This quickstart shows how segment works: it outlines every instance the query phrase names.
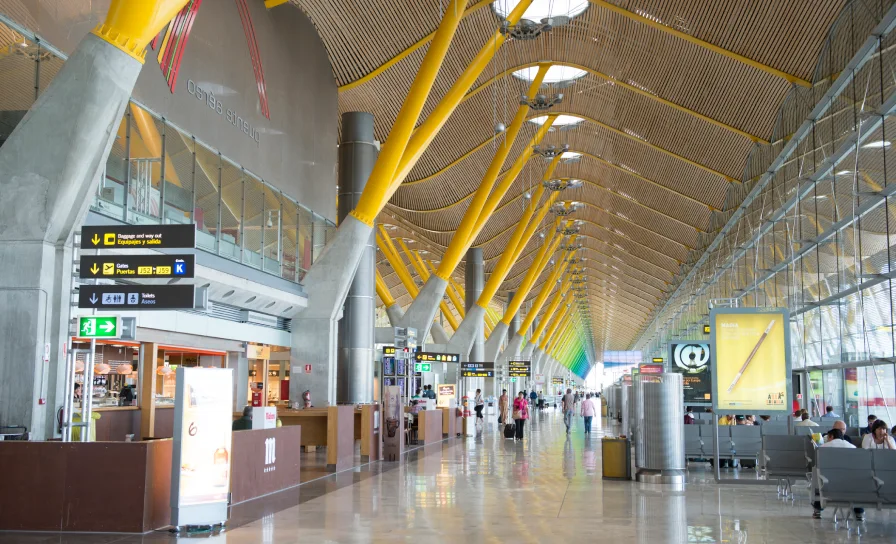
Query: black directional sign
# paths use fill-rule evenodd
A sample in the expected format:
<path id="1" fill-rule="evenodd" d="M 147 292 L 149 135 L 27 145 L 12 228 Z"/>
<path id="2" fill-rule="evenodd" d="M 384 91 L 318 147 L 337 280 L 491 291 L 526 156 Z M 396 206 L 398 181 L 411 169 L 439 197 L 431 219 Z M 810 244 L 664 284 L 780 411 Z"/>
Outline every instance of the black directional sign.
<path id="1" fill-rule="evenodd" d="M 452 362 L 456 363 L 459 362 L 459 354 L 434 353 L 428 352 L 416 352 L 414 356 L 415 362 Z"/>
<path id="2" fill-rule="evenodd" d="M 128 278 L 132 279 L 151 278 L 194 278 L 195 255 L 160 255 L 115 255 L 81 256 L 80 277 L 89 279 L 102 278 Z"/>
<path id="3" fill-rule="evenodd" d="M 461 371 L 462 377 L 477 378 L 494 378 L 494 362 L 484 362 L 480 363 L 472 362 L 463 362 L 461 365 Z"/>
<path id="4" fill-rule="evenodd" d="M 531 361 L 509 361 L 508 368 L 508 373 L 509 377 L 531 377 Z"/>
<path id="5" fill-rule="evenodd" d="M 195 305 L 195 293 L 193 285 L 80 285 L 78 307 L 83 308 L 137 310 L 193 309 Z"/>
<path id="6" fill-rule="evenodd" d="M 81 239 L 81 249 L 128 249 L 147 248 L 151 249 L 170 248 L 195 248 L 195 225 L 191 224 L 183 225 L 173 224 L 171 225 L 125 225 L 103 226 L 86 226 L 82 228 Z"/>

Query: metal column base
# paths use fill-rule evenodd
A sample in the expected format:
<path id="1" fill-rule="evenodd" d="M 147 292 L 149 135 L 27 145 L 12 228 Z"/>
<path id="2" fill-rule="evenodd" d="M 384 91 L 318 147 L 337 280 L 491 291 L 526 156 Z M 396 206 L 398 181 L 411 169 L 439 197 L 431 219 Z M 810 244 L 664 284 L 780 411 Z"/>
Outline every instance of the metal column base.
<path id="1" fill-rule="evenodd" d="M 640 468 L 636 475 L 636 480 L 641 483 L 658 484 L 684 484 L 686 481 L 686 473 L 682 470 L 655 470 Z"/>

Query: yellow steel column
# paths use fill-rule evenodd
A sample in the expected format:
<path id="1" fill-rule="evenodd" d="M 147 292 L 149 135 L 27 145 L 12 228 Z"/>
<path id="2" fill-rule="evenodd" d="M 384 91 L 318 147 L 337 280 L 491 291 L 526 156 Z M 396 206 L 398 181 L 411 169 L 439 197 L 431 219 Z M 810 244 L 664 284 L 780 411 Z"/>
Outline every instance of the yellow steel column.
<path id="1" fill-rule="evenodd" d="M 562 322 L 566 321 L 573 313 L 574 304 L 566 304 L 560 312 L 555 315 L 553 311 L 550 318 L 542 319 L 538 328 L 542 330 L 537 332 L 538 334 L 533 335 L 533 339 L 538 339 L 539 346 L 543 352 L 549 340 Z M 547 333 L 542 336 L 543 331 L 542 322 L 546 325 L 550 322 L 550 328 L 547 329 Z M 558 297 L 562 301 L 565 297 Z"/>
<path id="2" fill-rule="evenodd" d="M 391 240 L 386 236 L 385 238 L 381 233 L 377 233 L 377 243 L 384 255 L 387 259 L 411 297 L 415 299 L 419 291 L 417 287 L 406 268 L 399 254 L 394 249 L 394 245 L 391 249 Z"/>
<path id="3" fill-rule="evenodd" d="M 105 21 L 97 26 L 92 33 L 113 45 L 142 63 L 144 62 L 146 46 L 177 13 L 186 5 L 188 0 L 112 0 Z"/>
<path id="4" fill-rule="evenodd" d="M 556 197 L 557 193 L 552 193 L 546 203 L 542 206 L 534 220 L 532 220 L 534 208 L 527 208 L 517 226 L 516 230 L 505 248 L 500 260 L 493 270 L 477 302 L 480 306 L 485 307 L 489 304 L 502 284 L 521 253 L 521 248 L 527 245 L 536 228 L 540 225 L 550 208 Z M 537 206 L 537 200 L 533 197 L 534 206 Z M 536 196 L 540 196 L 537 191 Z"/>
<path id="5" fill-rule="evenodd" d="M 554 271 L 549 277 L 549 281 L 544 284 L 541 291 L 528 312 L 526 318 L 520 326 L 519 331 L 527 331 L 531 326 L 536 316 L 541 309 L 547 297 L 553 289 L 553 284 L 565 271 L 569 264 L 568 259 L 573 250 L 566 250 L 564 254 L 562 262 L 557 266 Z M 570 236 L 570 244 L 574 243 L 576 235 Z"/>
<path id="6" fill-rule="evenodd" d="M 541 338 L 541 336 L 548 323 L 553 319 L 555 313 L 560 306 L 565 297 L 563 295 L 569 288 L 572 277 L 568 274 L 563 280 L 557 293 L 557 294 L 548 307 L 543 317 L 535 329 L 530 340 L 535 341 Z"/>
<path id="7" fill-rule="evenodd" d="M 540 249 L 528 271 L 507 308 L 501 321 L 506 325 L 510 326 L 512 320 L 522 305 L 533 285 L 535 280 L 542 272 L 550 260 L 550 257 L 559 245 L 564 236 L 556 231 L 562 222 L 561 218 L 557 218 L 550 233 L 550 237 L 546 238 L 542 248 Z M 520 328 L 519 331 L 524 330 Z"/>
<path id="8" fill-rule="evenodd" d="M 496 30 L 492 37 L 481 49 L 426 119 L 415 132 L 408 144 L 393 180 L 386 201 L 396 191 L 462 100 L 467 92 L 491 61 L 507 39 L 500 31 Z M 533 0 L 521 0 L 506 18 L 511 25 L 518 23 Z"/>
<path id="9" fill-rule="evenodd" d="M 429 279 L 429 273 L 419 260 L 419 256 L 414 252 L 409 249 L 403 240 L 399 238 L 398 242 L 403 251 L 407 254 L 412 266 L 416 271 L 424 283 Z M 449 325 L 456 331 L 458 326 L 457 320 L 444 300 L 440 302 L 440 308 Z"/>
<path id="10" fill-rule="evenodd" d="M 465 307 L 464 302 L 457 292 L 454 288 L 455 282 L 452 280 L 446 289 L 446 291 L 452 303 L 457 310 L 462 320 L 465 316 Z M 431 273 L 435 273 L 436 269 L 431 261 L 427 260 L 426 262 L 427 270 Z"/>
<path id="11" fill-rule="evenodd" d="M 442 20 L 405 100 L 393 124 L 387 141 L 383 146 L 358 203 L 351 215 L 366 224 L 372 226 L 376 217 L 391 196 L 390 187 L 413 131 L 434 83 L 462 17 L 467 0 L 450 0 L 446 7 Z"/>
<path id="12" fill-rule="evenodd" d="M 380 273 L 378 269 L 376 269 L 375 276 L 375 285 L 377 294 L 387 308 L 395 304 L 395 300 Z"/>
<path id="13" fill-rule="evenodd" d="M 516 115 L 507 131 L 501 145 L 496 152 L 491 163 L 466 211 L 464 216 L 443 256 L 436 275 L 446 281 L 460 262 L 468 247 L 472 243 L 476 225 L 492 190 L 496 180 L 513 144 L 525 120 L 529 108 L 528 104 L 519 106 Z M 527 95 L 531 100 L 537 93 L 547 72 L 549 64 L 544 64 L 539 67 L 538 73 L 530 85 Z M 530 150 L 523 152 L 528 154 Z"/>
<path id="14" fill-rule="evenodd" d="M 508 191 L 531 156 L 533 147 L 539 144 L 543 138 L 549 131 L 557 116 L 549 115 L 547 119 L 531 139 L 527 147 L 504 176 L 502 180 L 491 193 L 481 211 L 469 239 L 467 246 L 471 245 Z M 552 175 L 555 168 L 561 156 L 559 154 L 549 165 L 545 176 Z M 540 185 L 539 189 L 544 189 Z"/>
<path id="15" fill-rule="evenodd" d="M 557 322 L 556 326 L 552 326 L 552 328 L 544 338 L 539 347 L 546 353 L 549 353 L 549 348 L 553 346 L 560 335 L 559 333 L 565 329 L 574 314 L 574 310 L 570 307 L 561 320 Z"/>

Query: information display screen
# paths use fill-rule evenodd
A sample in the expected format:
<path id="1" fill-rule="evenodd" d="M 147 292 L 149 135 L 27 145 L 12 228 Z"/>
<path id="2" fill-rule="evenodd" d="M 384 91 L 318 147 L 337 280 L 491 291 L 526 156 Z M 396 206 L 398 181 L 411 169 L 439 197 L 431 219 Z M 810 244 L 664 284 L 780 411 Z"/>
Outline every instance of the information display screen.
<path id="1" fill-rule="evenodd" d="M 671 371 L 682 374 L 683 390 L 683 398 L 685 405 L 691 404 L 708 403 L 712 401 L 711 388 L 712 390 L 710 344 L 706 343 L 683 341 L 678 342 L 672 341 L 670 345 L 670 351 Z"/>
<path id="2" fill-rule="evenodd" d="M 790 412 L 791 404 L 790 332 L 789 313 L 786 309 L 746 309 L 716 308 L 711 311 L 710 320 L 712 333 L 713 407 L 715 412 L 721 414 L 735 414 L 752 413 L 761 415 Z"/>
<path id="3" fill-rule="evenodd" d="M 384 357 L 382 362 L 383 366 L 383 376 L 395 376 L 395 362 L 394 358 L 390 357 Z"/>

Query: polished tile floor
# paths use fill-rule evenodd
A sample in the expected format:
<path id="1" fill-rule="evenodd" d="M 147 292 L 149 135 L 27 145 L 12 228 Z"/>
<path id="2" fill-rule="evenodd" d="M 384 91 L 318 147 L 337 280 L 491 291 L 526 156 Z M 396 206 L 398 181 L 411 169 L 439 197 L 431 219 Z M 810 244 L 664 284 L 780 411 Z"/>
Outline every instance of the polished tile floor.
<path id="1" fill-rule="evenodd" d="M 600 438 L 606 431 L 597 420 L 591 437 L 583 435 L 581 417 L 568 440 L 559 413 L 548 409 L 526 425 L 526 439 L 521 443 L 503 439 L 493 428 L 481 436 L 411 453 L 405 465 L 378 464 L 312 481 L 289 492 L 236 509 L 227 532 L 215 535 L 199 535 L 190 539 L 162 533 L 143 535 L 61 535 L 0 533 L 0 544 L 66 543 L 134 544 L 152 542 L 183 542 L 197 538 L 215 544 L 422 542 L 429 543 L 568 543 L 572 542 L 667 543 L 703 542 L 734 543 L 896 542 L 896 512 L 868 511 L 867 520 L 862 526 L 835 527 L 828 512 L 823 520 L 812 520 L 805 489 L 797 489 L 795 500 L 777 498 L 774 486 L 716 485 L 705 467 L 692 464 L 688 484 L 683 488 L 601 480 Z M 754 471 L 740 471 L 739 478 L 755 477 Z"/>

